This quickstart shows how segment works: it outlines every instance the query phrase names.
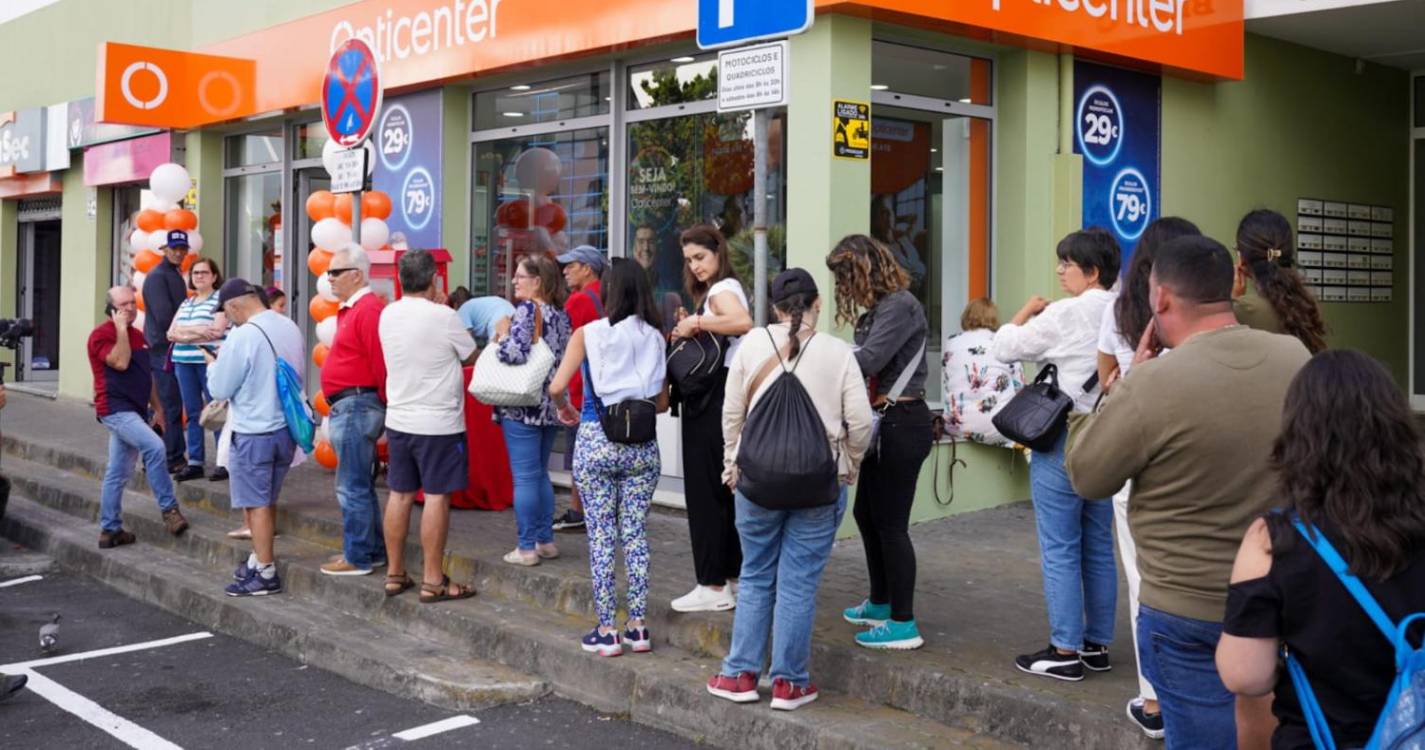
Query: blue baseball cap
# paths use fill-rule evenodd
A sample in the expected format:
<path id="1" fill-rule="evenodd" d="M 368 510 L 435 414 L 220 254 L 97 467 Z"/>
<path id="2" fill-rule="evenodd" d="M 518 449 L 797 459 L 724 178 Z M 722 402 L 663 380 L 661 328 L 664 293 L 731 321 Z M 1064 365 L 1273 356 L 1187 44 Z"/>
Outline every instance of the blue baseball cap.
<path id="1" fill-rule="evenodd" d="M 580 245 L 563 254 L 557 256 L 556 260 L 561 266 L 577 262 L 589 265 L 595 273 L 602 273 L 606 262 L 603 252 L 589 245 Z"/>
<path id="2" fill-rule="evenodd" d="M 187 231 L 181 230 L 170 230 L 167 234 L 167 240 L 164 246 L 166 248 L 172 248 L 176 247 L 191 248 Z"/>

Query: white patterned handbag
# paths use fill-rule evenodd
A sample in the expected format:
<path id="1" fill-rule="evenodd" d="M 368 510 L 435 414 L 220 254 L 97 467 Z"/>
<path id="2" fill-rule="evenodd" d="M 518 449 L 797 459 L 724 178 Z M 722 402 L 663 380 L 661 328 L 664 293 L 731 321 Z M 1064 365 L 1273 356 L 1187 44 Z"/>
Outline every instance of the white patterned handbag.
<path id="1" fill-rule="evenodd" d="M 542 337 L 542 307 L 535 303 L 535 331 L 530 352 L 525 362 L 517 365 L 504 363 L 498 357 L 498 345 L 492 341 L 481 353 L 475 365 L 468 391 L 477 400 L 490 406 L 516 407 L 537 406 L 541 404 L 548 375 L 556 363 L 553 352 Z"/>

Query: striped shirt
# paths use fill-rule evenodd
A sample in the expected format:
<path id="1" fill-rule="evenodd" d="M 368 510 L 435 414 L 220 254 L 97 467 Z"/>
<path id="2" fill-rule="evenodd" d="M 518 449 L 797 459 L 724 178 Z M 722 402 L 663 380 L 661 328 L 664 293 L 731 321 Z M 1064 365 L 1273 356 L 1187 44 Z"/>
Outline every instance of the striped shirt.
<path id="1" fill-rule="evenodd" d="M 202 301 L 193 296 L 181 303 L 175 316 L 175 324 L 180 327 L 211 326 L 218 312 L 218 296 L 215 291 Z M 203 364 L 205 360 L 197 344 L 189 343 L 174 343 L 171 358 L 174 363 L 195 364 Z M 215 341 L 204 344 L 216 347 L 220 345 L 221 341 Z"/>

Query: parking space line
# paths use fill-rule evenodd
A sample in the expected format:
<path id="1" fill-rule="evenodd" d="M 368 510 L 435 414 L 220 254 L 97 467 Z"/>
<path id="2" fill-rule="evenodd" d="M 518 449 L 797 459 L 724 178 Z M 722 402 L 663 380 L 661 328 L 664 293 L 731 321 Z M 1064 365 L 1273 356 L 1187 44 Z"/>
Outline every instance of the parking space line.
<path id="1" fill-rule="evenodd" d="M 137 750 L 182 750 L 179 746 L 140 726 L 118 716 L 94 702 L 31 670 L 26 670 L 27 688 L 59 707 Z"/>
<path id="2" fill-rule="evenodd" d="M 4 588 L 30 582 L 38 581 L 43 579 L 43 575 L 31 575 L 29 576 L 23 577 L 0 582 L 0 588 Z"/>
<path id="3" fill-rule="evenodd" d="M 0 665 L 0 672 L 12 672 L 22 670 L 31 670 L 37 668 L 114 655 L 169 646 L 213 637 L 212 633 L 204 631 L 163 639 L 127 645 L 16 663 Z"/>
<path id="4" fill-rule="evenodd" d="M 399 732 L 391 735 L 396 738 L 407 741 L 414 741 L 441 733 L 479 724 L 479 719 L 468 715 L 460 715 L 446 719 Z"/>

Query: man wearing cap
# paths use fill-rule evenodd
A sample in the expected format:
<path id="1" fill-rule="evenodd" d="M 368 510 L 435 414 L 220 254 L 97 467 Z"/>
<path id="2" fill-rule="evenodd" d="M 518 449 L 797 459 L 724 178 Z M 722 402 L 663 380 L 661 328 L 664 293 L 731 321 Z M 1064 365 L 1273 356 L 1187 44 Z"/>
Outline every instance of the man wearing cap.
<path id="1" fill-rule="evenodd" d="M 581 245 L 557 257 L 570 292 L 565 304 L 565 310 L 570 319 L 572 331 L 604 316 L 601 298 L 600 277 L 605 267 L 605 256 L 601 251 L 588 245 Z M 564 459 L 564 468 L 571 471 L 571 508 L 553 521 L 554 530 L 567 530 L 583 528 L 585 524 L 578 488 L 572 481 L 572 466 L 573 446 L 578 426 L 570 428 Z M 575 409 L 581 408 L 583 391 L 580 373 L 576 373 L 569 384 L 569 398 Z"/>
<path id="2" fill-rule="evenodd" d="M 164 417 L 163 432 L 168 472 L 173 473 L 186 469 L 185 440 L 182 425 L 183 407 L 179 384 L 169 365 L 171 345 L 166 335 L 180 306 L 187 298 L 187 285 L 182 276 L 181 265 L 189 250 L 188 233 L 182 230 L 170 230 L 163 251 L 164 259 L 147 274 L 141 292 L 145 310 L 144 336 L 148 346 L 153 381 Z"/>
<path id="3" fill-rule="evenodd" d="M 217 359 L 208 354 L 208 386 L 213 400 L 229 400 L 228 423 L 232 430 L 229 464 L 232 507 L 249 510 L 253 552 L 234 572 L 235 582 L 226 587 L 228 596 L 259 596 L 282 592 L 273 549 L 276 500 L 297 448 L 289 432 L 277 385 L 277 357 L 281 357 L 302 376 L 307 355 L 302 333 L 290 319 L 267 308 L 259 288 L 238 277 L 225 282 L 219 291 L 219 306 L 236 327 L 231 331 Z"/>

